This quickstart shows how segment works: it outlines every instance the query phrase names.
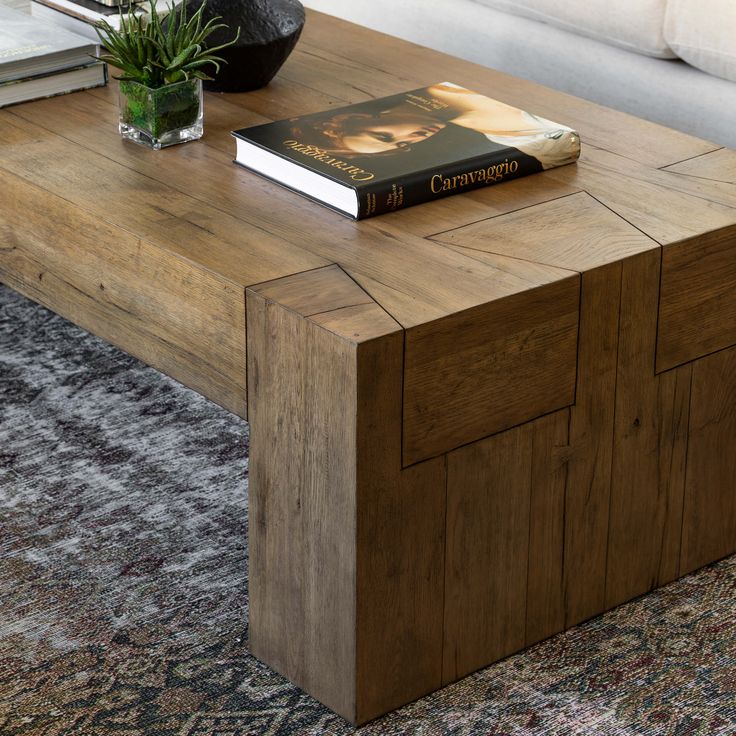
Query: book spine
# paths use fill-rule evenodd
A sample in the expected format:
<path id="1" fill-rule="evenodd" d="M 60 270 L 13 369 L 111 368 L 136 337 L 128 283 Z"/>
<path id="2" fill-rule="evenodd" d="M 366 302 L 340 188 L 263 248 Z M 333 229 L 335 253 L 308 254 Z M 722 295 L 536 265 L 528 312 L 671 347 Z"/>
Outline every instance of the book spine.
<path id="1" fill-rule="evenodd" d="M 451 164 L 439 170 L 425 170 L 392 182 L 383 182 L 379 185 L 365 184 L 358 188 L 359 210 L 358 220 L 430 201 L 539 172 L 543 169 L 537 160 L 514 148 L 507 148 L 481 156 Z"/>

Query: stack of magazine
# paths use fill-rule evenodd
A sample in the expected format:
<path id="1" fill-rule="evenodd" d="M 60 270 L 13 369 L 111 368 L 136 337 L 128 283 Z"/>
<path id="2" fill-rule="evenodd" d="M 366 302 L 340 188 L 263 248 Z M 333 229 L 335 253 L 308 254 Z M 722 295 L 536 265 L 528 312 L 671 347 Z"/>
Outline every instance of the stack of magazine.
<path id="1" fill-rule="evenodd" d="M 97 42 L 98 38 L 95 28 L 95 24 L 103 20 L 110 24 L 114 29 L 119 30 L 121 25 L 121 17 L 126 15 L 131 5 L 136 14 L 148 14 L 150 7 L 148 3 L 137 0 L 31 0 L 31 13 L 35 17 L 49 21 Z"/>
<path id="2" fill-rule="evenodd" d="M 106 64 L 95 59 L 98 46 L 87 39 L 66 31 L 54 25 L 0 5 L 0 107 L 35 99 L 103 85 L 107 82 Z"/>

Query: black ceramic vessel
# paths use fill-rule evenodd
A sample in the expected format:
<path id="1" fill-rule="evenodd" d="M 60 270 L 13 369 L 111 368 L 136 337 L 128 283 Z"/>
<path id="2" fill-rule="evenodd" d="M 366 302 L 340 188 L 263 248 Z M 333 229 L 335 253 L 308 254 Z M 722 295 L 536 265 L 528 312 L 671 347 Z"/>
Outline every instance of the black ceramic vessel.
<path id="1" fill-rule="evenodd" d="M 204 21 L 220 15 L 229 28 L 216 30 L 207 38 L 207 47 L 214 47 L 231 39 L 236 29 L 240 26 L 240 37 L 236 44 L 215 53 L 228 61 L 221 68 L 214 81 L 204 81 L 205 89 L 224 92 L 242 92 L 261 88 L 269 83 L 292 51 L 300 35 L 305 22 L 304 8 L 299 0 L 207 0 L 203 17 Z M 188 11 L 193 13 L 201 4 L 202 0 L 188 0 Z"/>

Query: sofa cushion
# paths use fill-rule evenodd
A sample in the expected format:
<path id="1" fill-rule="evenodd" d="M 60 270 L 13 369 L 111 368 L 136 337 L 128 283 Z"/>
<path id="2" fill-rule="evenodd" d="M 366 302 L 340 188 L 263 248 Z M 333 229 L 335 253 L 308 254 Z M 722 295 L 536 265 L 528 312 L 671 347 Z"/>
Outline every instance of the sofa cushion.
<path id="1" fill-rule="evenodd" d="M 480 4 L 509 13 L 527 17 L 642 54 L 662 58 L 676 58 L 664 39 L 663 32 L 667 0 L 475 0 Z"/>
<path id="2" fill-rule="evenodd" d="M 736 2 L 732 0 L 710 0 L 707 4 L 707 13 L 702 0 L 668 0 L 668 5 L 665 23 L 665 38 L 673 50 L 681 59 L 706 72 L 736 82 Z"/>

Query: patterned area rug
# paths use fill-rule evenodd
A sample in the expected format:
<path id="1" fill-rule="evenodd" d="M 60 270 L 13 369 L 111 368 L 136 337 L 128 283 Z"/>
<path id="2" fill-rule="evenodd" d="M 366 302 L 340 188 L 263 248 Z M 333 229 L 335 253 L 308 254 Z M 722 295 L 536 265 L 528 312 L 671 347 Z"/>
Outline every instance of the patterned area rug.
<path id="1" fill-rule="evenodd" d="M 117 735 L 204 736 L 351 734 L 356 730 L 247 654 L 247 424 L 172 381 L 0 285 L 0 734 L 7 736 Z M 440 734 L 610 736 L 627 734 L 730 736 L 736 732 L 736 558 L 730 558 L 482 671 L 359 730 L 366 735 Z"/>

